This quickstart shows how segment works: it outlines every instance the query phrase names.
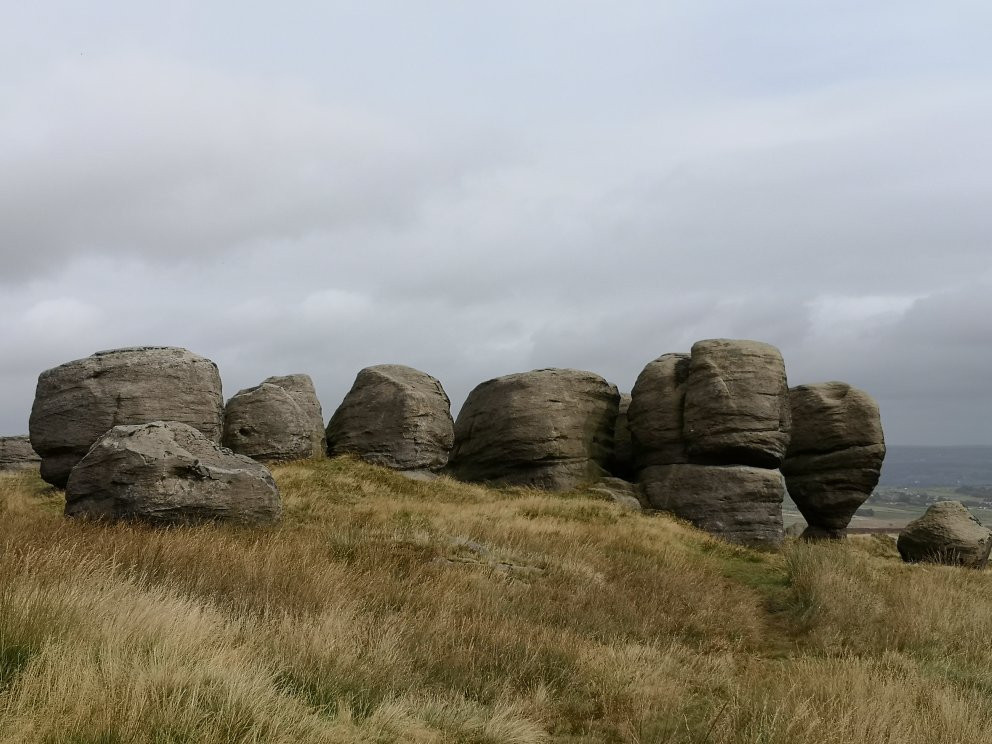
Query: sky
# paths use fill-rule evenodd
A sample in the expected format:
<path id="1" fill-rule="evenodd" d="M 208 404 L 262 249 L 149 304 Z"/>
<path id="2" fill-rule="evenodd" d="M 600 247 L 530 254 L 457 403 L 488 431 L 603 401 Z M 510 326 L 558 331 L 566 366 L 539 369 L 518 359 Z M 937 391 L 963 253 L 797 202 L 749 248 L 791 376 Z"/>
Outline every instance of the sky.
<path id="1" fill-rule="evenodd" d="M 24 433 L 39 372 L 102 349 L 136 345 L 180 345 L 218 362 L 227 397 L 274 374 L 309 372 L 329 418 L 362 366 L 401 362 L 440 378 L 456 410 L 475 384 L 499 375 L 545 367 L 591 369 L 628 391 L 646 362 L 708 337 L 750 338 L 781 348 L 791 384 L 843 379 L 877 397 L 890 444 L 992 444 L 992 45 L 992 5 L 984 0 L 776 0 L 595 1 L 591 0 L 221 2 L 0 2 L 0 434 Z"/>

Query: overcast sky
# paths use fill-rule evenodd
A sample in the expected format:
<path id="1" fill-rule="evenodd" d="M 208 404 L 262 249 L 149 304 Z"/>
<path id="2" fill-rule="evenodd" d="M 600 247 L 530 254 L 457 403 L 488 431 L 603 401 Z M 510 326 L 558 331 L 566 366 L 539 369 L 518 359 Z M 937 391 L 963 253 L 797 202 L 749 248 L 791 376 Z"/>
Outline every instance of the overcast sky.
<path id="1" fill-rule="evenodd" d="M 645 362 L 705 337 L 755 338 L 781 347 L 792 383 L 845 379 L 877 396 L 890 444 L 992 444 L 992 44 L 992 5 L 985 0 L 760 0 L 604 1 L 580 0 L 364 2 L 2 2 L 0 57 L 0 434 L 25 433 L 37 375 L 44 369 L 100 349 L 139 344 L 184 346 L 219 363 L 227 396 L 272 374 L 309 372 L 329 417 L 362 366 L 388 362 L 409 364 L 441 378 L 456 408 L 476 383 L 500 375 L 549 365 L 595 370 L 628 391 Z"/>

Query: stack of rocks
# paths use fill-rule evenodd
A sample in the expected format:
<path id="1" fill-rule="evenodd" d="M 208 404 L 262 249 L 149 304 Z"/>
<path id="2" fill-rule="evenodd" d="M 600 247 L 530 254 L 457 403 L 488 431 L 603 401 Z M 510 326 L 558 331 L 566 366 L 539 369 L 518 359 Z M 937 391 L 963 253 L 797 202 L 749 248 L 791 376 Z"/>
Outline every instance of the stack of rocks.
<path id="1" fill-rule="evenodd" d="M 774 346 L 754 341 L 717 339 L 697 342 L 688 354 L 667 354 L 648 364 L 634 385 L 628 414 L 634 464 L 645 499 L 654 508 L 668 511 L 713 534 L 733 542 L 759 546 L 780 545 L 783 535 L 782 508 L 786 485 L 779 469 L 790 440 L 791 416 L 785 367 L 781 354 Z"/>

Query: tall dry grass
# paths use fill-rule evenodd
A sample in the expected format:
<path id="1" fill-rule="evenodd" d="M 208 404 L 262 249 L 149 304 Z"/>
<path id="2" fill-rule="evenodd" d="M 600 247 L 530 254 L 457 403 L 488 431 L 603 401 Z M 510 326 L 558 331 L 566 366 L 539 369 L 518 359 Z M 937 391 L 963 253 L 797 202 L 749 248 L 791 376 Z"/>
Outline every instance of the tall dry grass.
<path id="1" fill-rule="evenodd" d="M 992 596 L 988 573 L 900 564 L 891 544 L 853 539 L 847 545 L 789 546 L 779 555 L 726 546 L 664 516 L 635 514 L 588 494 L 550 495 L 524 489 L 490 489 L 449 481 L 422 483 L 346 458 L 276 467 L 286 506 L 284 524 L 266 531 L 210 526 L 165 530 L 64 520 L 60 495 L 31 475 L 0 475 L 0 742 L 785 742 L 793 743 L 990 741 Z"/>

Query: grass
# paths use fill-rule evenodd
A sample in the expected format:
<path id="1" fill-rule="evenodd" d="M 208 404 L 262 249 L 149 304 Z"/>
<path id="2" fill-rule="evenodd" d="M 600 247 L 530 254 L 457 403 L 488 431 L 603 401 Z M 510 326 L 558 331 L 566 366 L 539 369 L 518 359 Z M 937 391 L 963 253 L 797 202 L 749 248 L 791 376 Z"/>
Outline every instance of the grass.
<path id="1" fill-rule="evenodd" d="M 416 742 L 517 743 L 669 742 L 797 744 L 986 742 L 992 729 L 992 586 L 989 573 L 900 563 L 892 540 L 882 536 L 826 545 L 788 544 L 780 554 L 728 546 L 663 515 L 633 514 L 594 494 L 552 495 L 525 489 L 490 489 L 447 480 L 423 483 L 348 458 L 281 465 L 273 470 L 285 499 L 285 519 L 278 528 L 258 530 L 217 526 L 165 530 L 67 520 L 61 516 L 62 497 L 31 474 L 0 475 L 0 742 L 102 743 L 119 742 Z"/>

